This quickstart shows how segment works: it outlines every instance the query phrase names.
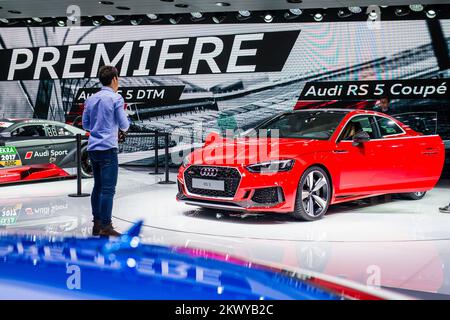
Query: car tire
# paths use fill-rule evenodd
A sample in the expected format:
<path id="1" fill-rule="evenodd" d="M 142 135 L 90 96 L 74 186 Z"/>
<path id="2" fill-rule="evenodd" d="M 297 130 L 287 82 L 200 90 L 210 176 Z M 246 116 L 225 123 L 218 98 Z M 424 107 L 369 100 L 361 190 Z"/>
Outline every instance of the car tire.
<path id="1" fill-rule="evenodd" d="M 427 191 L 418 191 L 420 192 L 416 192 L 401 194 L 402 198 L 410 200 L 419 200 L 421 199 L 425 196 L 426 192 Z"/>
<path id="2" fill-rule="evenodd" d="M 331 198 L 331 182 L 326 171 L 318 166 L 312 166 L 306 170 L 302 175 L 297 189 L 297 193 L 294 212 L 292 214 L 296 219 L 306 221 L 313 221 L 321 219 L 328 209 Z"/>
<path id="3" fill-rule="evenodd" d="M 87 148 L 87 146 L 86 146 L 81 149 L 81 166 L 82 178 L 92 178 L 93 176 L 92 167 L 88 153 Z"/>

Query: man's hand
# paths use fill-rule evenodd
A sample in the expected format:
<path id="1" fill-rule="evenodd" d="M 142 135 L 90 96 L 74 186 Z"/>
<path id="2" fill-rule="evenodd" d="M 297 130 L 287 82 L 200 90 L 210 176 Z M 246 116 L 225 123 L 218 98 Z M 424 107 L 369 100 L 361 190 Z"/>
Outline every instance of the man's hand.
<path id="1" fill-rule="evenodd" d="M 125 142 L 127 133 L 119 129 L 118 136 L 118 141 L 119 143 L 123 143 Z"/>

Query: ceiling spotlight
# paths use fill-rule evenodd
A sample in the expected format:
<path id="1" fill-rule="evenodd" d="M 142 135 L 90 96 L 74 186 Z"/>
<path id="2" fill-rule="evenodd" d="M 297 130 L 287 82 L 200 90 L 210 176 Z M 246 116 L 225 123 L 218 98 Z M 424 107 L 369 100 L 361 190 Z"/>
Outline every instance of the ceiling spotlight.
<path id="1" fill-rule="evenodd" d="M 111 22 L 114 22 L 116 19 L 114 16 L 110 15 L 105 15 L 104 18 Z"/>
<path id="2" fill-rule="evenodd" d="M 177 15 L 172 15 L 169 19 L 169 21 L 170 23 L 176 25 L 174 24 L 178 24 L 181 21 L 182 17 L 183 16 Z"/>
<path id="3" fill-rule="evenodd" d="M 67 19 L 72 22 L 76 22 L 78 19 L 76 15 L 75 14 L 71 14 L 73 15 L 67 16 Z"/>
<path id="4" fill-rule="evenodd" d="M 3 24 L 8 24 L 9 22 L 9 20 L 5 18 L 0 18 L 0 22 L 5 23 Z"/>
<path id="5" fill-rule="evenodd" d="M 274 17 L 271 13 L 266 13 L 264 16 L 264 21 L 268 23 L 271 23 L 273 21 Z"/>
<path id="6" fill-rule="evenodd" d="M 142 22 L 142 18 L 138 17 L 132 17 L 130 20 L 130 24 L 134 26 L 137 26 L 141 24 Z"/>
<path id="7" fill-rule="evenodd" d="M 352 16 L 353 14 L 352 12 L 341 9 L 342 10 L 339 10 L 337 14 L 339 18 L 346 18 Z"/>
<path id="8" fill-rule="evenodd" d="M 412 11 L 417 12 L 423 11 L 424 7 L 423 5 L 419 4 L 411 4 L 413 5 L 409 5 L 409 7 Z"/>
<path id="9" fill-rule="evenodd" d="M 34 22 L 41 23 L 43 22 L 42 18 L 38 17 L 32 17 L 32 19 Z"/>
<path id="10" fill-rule="evenodd" d="M 219 6 L 223 7 L 230 6 L 230 3 L 224 2 L 216 2 L 216 5 Z"/>
<path id="11" fill-rule="evenodd" d="M 400 8 L 396 8 L 395 10 L 395 14 L 400 17 L 403 16 L 405 16 L 409 14 L 410 13 L 409 9 Z"/>
<path id="12" fill-rule="evenodd" d="M 92 25 L 97 27 L 101 25 L 102 24 L 102 20 L 104 20 L 100 17 L 93 17 L 92 20 Z"/>
<path id="13" fill-rule="evenodd" d="M 154 14 L 147 14 L 146 16 L 151 20 L 157 20 L 158 19 L 158 15 Z"/>
<path id="14" fill-rule="evenodd" d="M 377 12 L 374 10 L 372 10 L 369 14 L 369 16 L 368 14 L 369 19 L 374 20 L 376 20 L 378 16 Z"/>
<path id="15" fill-rule="evenodd" d="M 112 5 L 115 3 L 111 1 L 99 1 L 99 4 L 108 5 Z"/>
<path id="16" fill-rule="evenodd" d="M 244 17 L 249 17 L 251 16 L 251 12 L 247 10 L 241 10 L 237 12 L 240 13 L 238 14 Z"/>
<path id="17" fill-rule="evenodd" d="M 426 10 L 426 16 L 431 19 L 435 18 L 437 16 L 437 12 L 433 9 L 430 9 Z"/>
<path id="18" fill-rule="evenodd" d="M 196 19 L 201 19 L 203 16 L 204 15 L 200 12 L 191 12 L 191 16 Z"/>
<path id="19" fill-rule="evenodd" d="M 289 11 L 284 13 L 284 18 L 289 20 L 291 19 L 295 19 L 299 17 L 301 15 L 302 11 L 301 9 L 290 9 Z M 291 11 L 294 10 L 294 12 Z M 300 11 L 295 11 L 298 10 Z"/>
<path id="20" fill-rule="evenodd" d="M 57 22 L 56 22 L 59 27 L 64 27 L 65 25 L 65 21 L 61 19 L 58 19 Z"/>
<path id="21" fill-rule="evenodd" d="M 319 13 L 315 13 L 314 16 L 314 20 L 317 22 L 319 22 L 323 20 L 323 14 L 318 12 Z"/>
<path id="22" fill-rule="evenodd" d="M 298 8 L 293 8 L 295 9 L 289 9 L 289 12 L 293 15 L 298 16 L 302 14 L 303 13 L 302 9 Z"/>
<path id="23" fill-rule="evenodd" d="M 236 17 L 237 19 L 241 21 L 246 20 L 250 18 L 251 18 L 251 12 L 247 10 L 240 10 L 242 11 L 238 11 L 238 13 Z"/>
<path id="24" fill-rule="evenodd" d="M 362 8 L 358 6 L 354 6 L 352 7 L 348 7 L 348 9 L 351 13 L 358 14 L 362 12 Z"/>
<path id="25" fill-rule="evenodd" d="M 226 18 L 226 15 L 224 14 L 220 15 L 214 15 L 212 18 L 213 22 L 218 24 L 223 22 Z"/>

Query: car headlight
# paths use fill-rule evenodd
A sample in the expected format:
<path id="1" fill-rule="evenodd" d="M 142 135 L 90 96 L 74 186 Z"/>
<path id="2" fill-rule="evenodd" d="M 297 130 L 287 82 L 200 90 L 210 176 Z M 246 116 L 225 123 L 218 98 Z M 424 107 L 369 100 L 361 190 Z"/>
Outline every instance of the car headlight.
<path id="1" fill-rule="evenodd" d="M 182 164 L 184 167 L 187 167 L 190 163 L 191 162 L 190 155 L 189 155 L 185 157 L 184 158 Z"/>
<path id="2" fill-rule="evenodd" d="M 257 173 L 279 172 L 283 172 L 291 170 L 296 160 L 292 159 L 287 159 L 289 160 L 281 160 L 271 161 L 250 165 L 246 167 L 250 172 Z"/>

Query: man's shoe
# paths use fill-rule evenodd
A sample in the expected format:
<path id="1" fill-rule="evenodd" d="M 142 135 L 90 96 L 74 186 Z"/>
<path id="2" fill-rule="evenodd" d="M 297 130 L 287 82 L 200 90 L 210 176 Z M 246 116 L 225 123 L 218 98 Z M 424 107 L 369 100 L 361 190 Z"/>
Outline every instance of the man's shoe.
<path id="1" fill-rule="evenodd" d="M 99 233 L 100 236 L 104 237 L 111 236 L 116 237 L 120 237 L 122 234 L 116 231 L 112 225 L 112 224 L 109 225 L 105 227 L 102 227 Z"/>
<path id="2" fill-rule="evenodd" d="M 98 236 L 101 230 L 101 220 L 95 220 L 94 218 L 93 222 L 94 224 L 92 230 L 92 235 L 94 236 Z"/>
<path id="3" fill-rule="evenodd" d="M 450 213 L 450 205 L 447 205 L 447 206 L 439 208 L 439 211 L 442 213 Z"/>

